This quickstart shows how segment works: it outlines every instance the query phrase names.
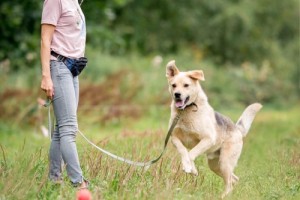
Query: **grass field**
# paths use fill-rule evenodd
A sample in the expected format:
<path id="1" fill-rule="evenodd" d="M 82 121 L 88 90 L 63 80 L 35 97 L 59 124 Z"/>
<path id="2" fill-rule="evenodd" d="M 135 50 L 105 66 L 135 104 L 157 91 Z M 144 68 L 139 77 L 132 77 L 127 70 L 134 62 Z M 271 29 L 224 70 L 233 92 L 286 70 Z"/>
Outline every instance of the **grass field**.
<path id="1" fill-rule="evenodd" d="M 114 160 L 102 154 L 86 143 L 82 137 L 78 135 L 77 144 L 82 167 L 85 175 L 91 182 L 90 190 L 94 199 L 218 199 L 223 189 L 223 181 L 209 170 L 205 158 L 201 157 L 195 161 L 200 174 L 196 177 L 182 173 L 178 154 L 173 146 L 169 143 L 166 153 L 160 161 L 152 166 L 147 171 Z M 245 139 L 244 149 L 235 173 L 240 177 L 239 183 L 235 188 L 233 192 L 227 199 L 300 199 L 300 140 L 299 105 L 292 109 L 277 111 L 264 108 L 257 116 L 249 134 Z M 64 183 L 60 185 L 54 185 L 47 181 L 48 165 L 47 155 L 49 144 L 49 139 L 34 131 L 30 127 L 21 129 L 17 127 L 1 124 L 0 145 L 0 199 L 75 199 L 76 190 L 69 184 L 65 171 Z M 162 151 L 164 137 L 166 132 L 169 114 L 168 107 L 146 109 L 143 115 L 138 118 L 118 118 L 113 122 L 106 124 L 97 123 L 97 119 L 92 118 L 102 108 L 96 107 L 94 113 L 80 114 L 80 129 L 94 142 L 106 149 L 117 154 L 134 160 L 145 161 L 155 158 Z M 221 113 L 228 114 L 235 121 L 242 111 L 233 111 L 225 110 Z"/>
<path id="2" fill-rule="evenodd" d="M 103 54 L 92 49 L 87 49 L 90 60 L 88 67 L 81 76 L 81 88 L 78 118 L 80 130 L 97 145 L 118 155 L 137 161 L 148 161 L 157 157 L 162 150 L 165 136 L 168 128 L 170 99 L 167 87 L 164 64 L 175 57 L 179 67 L 184 64 L 184 69 L 202 68 L 207 79 L 202 85 L 209 98 L 211 105 L 219 111 L 236 121 L 247 103 L 257 101 L 267 102 L 257 116 L 249 133 L 245 139 L 243 151 L 235 172 L 240 177 L 240 181 L 228 199 L 246 200 L 267 199 L 300 199 L 300 105 L 285 105 L 292 102 L 279 87 L 282 82 L 289 83 L 290 80 L 281 80 L 280 84 L 274 86 L 266 77 L 273 77 L 272 73 L 266 75 L 263 68 L 252 66 L 240 67 L 218 67 L 208 63 L 196 61 L 191 54 L 180 54 L 180 56 L 167 56 L 161 64 L 153 66 L 152 57 L 141 58 L 135 54 L 119 58 Z M 36 106 L 36 98 L 45 96 L 39 88 L 40 71 L 36 68 L 10 75 L 0 74 L 0 100 L 0 200 L 9 199 L 75 199 L 76 191 L 71 185 L 64 169 L 64 184 L 54 185 L 48 181 L 48 151 L 50 142 L 49 138 L 43 136 L 40 129 L 41 124 L 47 126 L 47 109 Z M 77 145 L 82 168 L 86 177 L 91 183 L 90 190 L 94 199 L 219 199 L 223 189 L 223 181 L 209 170 L 204 156 L 197 158 L 196 163 L 199 173 L 197 177 L 183 173 L 181 169 L 179 155 L 171 143 L 168 146 L 166 152 L 160 161 L 146 170 L 119 162 L 99 152 L 78 135 Z M 276 101 L 272 101 L 272 97 L 278 97 Z"/>

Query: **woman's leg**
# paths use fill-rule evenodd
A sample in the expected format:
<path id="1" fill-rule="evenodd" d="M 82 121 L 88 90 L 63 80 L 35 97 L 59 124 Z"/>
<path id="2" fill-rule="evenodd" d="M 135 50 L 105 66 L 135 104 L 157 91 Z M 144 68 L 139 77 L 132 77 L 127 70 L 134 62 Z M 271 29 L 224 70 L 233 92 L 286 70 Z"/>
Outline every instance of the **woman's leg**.
<path id="1" fill-rule="evenodd" d="M 72 74 L 65 65 L 61 62 L 51 61 L 51 73 L 54 86 L 54 93 L 53 106 L 57 124 L 58 135 L 59 141 L 59 148 L 63 159 L 66 165 L 67 172 L 71 182 L 75 184 L 82 183 L 83 179 L 82 172 L 79 161 L 75 140 L 78 126 L 77 123 L 77 116 L 78 94 L 78 77 L 73 78 Z"/>
<path id="2" fill-rule="evenodd" d="M 52 137 L 49 155 L 50 160 L 49 179 L 55 182 L 57 182 L 61 181 L 61 173 L 62 169 L 61 168 L 62 158 L 60 148 L 60 140 L 57 125 L 56 126 Z"/>

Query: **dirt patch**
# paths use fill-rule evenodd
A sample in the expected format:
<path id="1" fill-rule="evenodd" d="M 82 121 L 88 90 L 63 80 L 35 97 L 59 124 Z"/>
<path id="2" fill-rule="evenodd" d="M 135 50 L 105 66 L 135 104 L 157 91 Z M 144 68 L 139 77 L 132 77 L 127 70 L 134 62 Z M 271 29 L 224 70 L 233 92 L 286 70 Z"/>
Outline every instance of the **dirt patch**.
<path id="1" fill-rule="evenodd" d="M 99 114 L 100 121 L 107 122 L 116 118 L 125 117 L 129 117 L 138 118 L 141 114 L 140 109 L 135 104 L 135 96 L 137 95 L 141 85 L 136 75 L 125 70 L 121 70 L 110 75 L 101 83 L 96 85 L 90 84 L 83 84 L 80 88 L 80 92 L 79 111 L 88 114 L 88 112 L 92 112 L 96 107 L 104 108 Z M 38 92 L 30 90 L 18 89 L 10 89 L 12 88 L 4 90 L 0 95 L 0 119 L 21 121 L 24 123 L 34 123 L 39 118 L 41 105 L 39 105 L 37 101 L 38 97 L 45 98 L 44 92 L 40 91 Z"/>
<path id="2" fill-rule="evenodd" d="M 126 77 L 135 76 L 135 75 L 126 70 L 121 70 L 110 75 L 106 77 L 106 78 L 102 83 L 95 85 L 83 85 L 80 90 L 80 100 L 79 104 L 84 106 L 111 105 L 126 105 L 130 104 L 134 102 L 134 98 L 137 94 L 140 87 L 139 81 L 134 77 L 133 80 L 137 80 L 134 84 L 127 80 L 126 81 Z"/>
<path id="3" fill-rule="evenodd" d="M 27 108 L 28 109 L 26 105 L 29 105 L 33 95 L 33 92 L 29 90 L 24 90 L 8 88 L 0 94 L 0 103 L 1 101 L 0 108 L 1 118 L 14 118 L 19 115 L 22 111 L 23 110 Z"/>

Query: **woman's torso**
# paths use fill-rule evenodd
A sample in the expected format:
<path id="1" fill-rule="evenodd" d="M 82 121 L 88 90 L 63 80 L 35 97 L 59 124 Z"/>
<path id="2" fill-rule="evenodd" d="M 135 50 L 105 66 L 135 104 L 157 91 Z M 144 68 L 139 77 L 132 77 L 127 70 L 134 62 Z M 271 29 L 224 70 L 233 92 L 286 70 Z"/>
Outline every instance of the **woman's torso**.
<path id="1" fill-rule="evenodd" d="M 51 49 L 57 53 L 67 57 L 74 58 L 78 58 L 84 56 L 86 36 L 86 30 L 85 19 L 77 0 L 45 0 L 44 5 L 42 17 L 42 24 L 51 24 L 56 26 L 53 36 L 51 44 Z M 50 58 L 54 60 L 54 57 Z"/>

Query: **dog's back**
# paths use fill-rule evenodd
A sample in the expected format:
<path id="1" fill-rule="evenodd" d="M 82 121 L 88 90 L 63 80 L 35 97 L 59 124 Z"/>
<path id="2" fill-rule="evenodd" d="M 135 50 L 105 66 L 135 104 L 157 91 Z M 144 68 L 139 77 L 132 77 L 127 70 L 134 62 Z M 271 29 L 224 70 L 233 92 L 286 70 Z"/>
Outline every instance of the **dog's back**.
<path id="1" fill-rule="evenodd" d="M 225 116 L 220 113 L 215 111 L 214 114 L 215 112 L 215 117 L 218 128 L 219 126 L 222 129 L 229 130 L 233 130 L 235 127 L 235 125 L 233 121 L 229 118 Z"/>

